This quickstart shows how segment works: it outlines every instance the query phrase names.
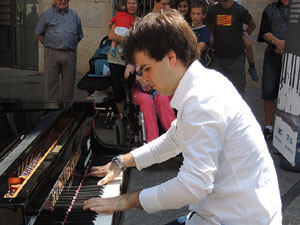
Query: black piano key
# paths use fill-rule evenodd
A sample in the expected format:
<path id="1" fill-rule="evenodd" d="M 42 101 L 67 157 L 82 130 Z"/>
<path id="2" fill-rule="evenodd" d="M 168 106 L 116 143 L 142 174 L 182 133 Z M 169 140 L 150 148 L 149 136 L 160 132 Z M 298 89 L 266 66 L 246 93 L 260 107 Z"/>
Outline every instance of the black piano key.
<path id="1" fill-rule="evenodd" d="M 55 225 L 65 223 L 63 224 L 85 225 L 94 224 L 93 221 L 97 218 L 97 213 L 89 210 L 83 210 L 84 202 L 85 201 L 91 198 L 98 197 L 103 194 L 103 190 L 105 186 L 101 186 L 97 185 L 98 181 L 102 178 L 91 177 L 87 177 L 83 180 L 78 176 L 76 176 L 76 179 L 74 179 L 65 185 L 65 186 L 54 206 L 54 211 L 43 211 L 39 217 L 35 225 L 41 225 L 46 224 L 51 225 L 51 224 Z"/>

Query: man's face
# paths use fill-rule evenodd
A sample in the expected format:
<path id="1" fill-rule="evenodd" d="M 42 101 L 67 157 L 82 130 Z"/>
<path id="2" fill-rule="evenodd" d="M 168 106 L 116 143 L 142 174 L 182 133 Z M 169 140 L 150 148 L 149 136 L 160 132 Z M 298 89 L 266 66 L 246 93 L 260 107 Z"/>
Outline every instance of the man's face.
<path id="1" fill-rule="evenodd" d="M 202 12 L 202 8 L 192 8 L 191 11 L 190 15 L 193 23 L 194 23 L 194 26 L 202 25 L 203 18 L 205 18 L 205 16 Z"/>
<path id="2" fill-rule="evenodd" d="M 57 6 L 60 11 L 66 11 L 69 5 L 69 0 L 55 0 L 55 2 Z"/>
<path id="3" fill-rule="evenodd" d="M 163 11 L 167 11 L 170 10 L 170 0 L 161 0 L 161 4 Z"/>
<path id="4" fill-rule="evenodd" d="M 135 59 L 138 70 L 142 71 L 144 81 L 150 84 L 151 87 L 156 90 L 161 94 L 165 95 L 169 95 L 173 94 L 176 88 L 172 84 L 172 80 L 170 80 L 172 77 L 170 73 L 170 65 L 168 61 L 168 57 L 166 55 L 163 59 L 163 60 L 158 62 L 154 59 L 149 57 L 147 53 L 141 52 L 136 52 L 135 55 Z"/>

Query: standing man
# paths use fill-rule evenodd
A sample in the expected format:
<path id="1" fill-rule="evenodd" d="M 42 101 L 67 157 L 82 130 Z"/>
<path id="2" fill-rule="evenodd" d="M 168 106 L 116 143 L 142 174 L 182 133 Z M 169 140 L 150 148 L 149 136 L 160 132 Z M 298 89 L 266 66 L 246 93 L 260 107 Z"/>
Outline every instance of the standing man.
<path id="1" fill-rule="evenodd" d="M 265 123 L 264 134 L 266 140 L 269 140 L 273 138 L 273 122 L 276 106 L 276 101 L 278 97 L 279 84 L 281 72 L 282 62 L 282 55 L 284 50 L 285 42 L 285 34 L 287 22 L 288 14 L 288 10 L 289 0 L 279 0 L 268 5 L 267 5 L 263 12 L 261 21 L 261 25 L 259 34 L 258 39 L 259 42 L 266 42 L 268 45 L 265 51 L 263 68 L 262 87 L 262 98 L 264 101 Z"/>
<path id="2" fill-rule="evenodd" d="M 242 6 L 232 0 L 220 0 L 218 4 L 212 6 L 209 10 L 206 19 L 209 28 L 212 33 L 213 37 L 214 58 L 213 59 L 212 67 L 226 76 L 235 86 L 241 95 L 244 95 L 246 82 L 245 65 L 245 49 L 243 41 L 243 33 L 245 32 L 249 35 L 252 33 L 256 26 L 249 12 Z M 244 32 L 243 24 L 247 24 L 247 28 Z"/>
<path id="3" fill-rule="evenodd" d="M 35 35 L 44 46 L 44 60 L 45 100 L 55 101 L 59 99 L 59 77 L 61 73 L 62 85 L 62 100 L 72 100 L 73 98 L 74 86 L 76 73 L 77 57 L 77 48 L 79 41 L 83 38 L 83 34 L 80 17 L 75 12 L 69 8 L 69 0 L 55 0 L 55 5 L 51 8 L 41 14 L 39 21 L 34 31 Z"/>
<path id="4" fill-rule="evenodd" d="M 172 10 L 162 13 L 150 13 L 135 25 L 124 42 L 124 53 L 129 62 L 132 56 L 144 79 L 148 83 L 161 94 L 168 95 L 174 94 L 170 106 L 178 111 L 177 116 L 167 133 L 147 144 L 126 154 L 117 156 L 105 166 L 92 168 L 90 176 L 106 176 L 97 183 L 101 186 L 120 174 L 121 170 L 135 166 L 140 169 L 165 161 L 181 153 L 183 157 L 183 163 L 176 177 L 164 183 L 153 187 L 112 198 L 94 198 L 86 201 L 84 209 L 88 209 L 101 213 L 128 210 L 134 207 L 141 208 L 150 213 L 162 210 L 179 208 L 186 205 L 190 206 L 191 213 L 186 218 L 186 225 L 228 224 L 245 225 L 280 225 L 282 220 L 280 194 L 274 165 L 259 125 L 248 106 L 228 79 L 216 71 L 207 69 L 198 61 L 199 55 L 196 38 L 190 26 L 178 12 Z"/>

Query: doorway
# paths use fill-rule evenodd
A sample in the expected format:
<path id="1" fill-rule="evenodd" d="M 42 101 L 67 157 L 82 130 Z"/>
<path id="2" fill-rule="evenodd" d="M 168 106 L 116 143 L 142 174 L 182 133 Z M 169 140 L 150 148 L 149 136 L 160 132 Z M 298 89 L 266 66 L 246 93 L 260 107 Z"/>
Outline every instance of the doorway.
<path id="1" fill-rule="evenodd" d="M 38 0 L 0 0 L 0 66 L 5 67 L 9 67 L 21 69 L 38 70 L 38 40 L 34 36 L 34 28 L 38 21 Z"/>
<path id="2" fill-rule="evenodd" d="M 14 21 L 15 50 L 14 55 L 14 67 L 17 68 L 23 69 L 38 70 L 38 41 L 34 35 L 34 28 L 38 21 L 39 16 L 38 15 L 38 0 L 15 0 Z"/>

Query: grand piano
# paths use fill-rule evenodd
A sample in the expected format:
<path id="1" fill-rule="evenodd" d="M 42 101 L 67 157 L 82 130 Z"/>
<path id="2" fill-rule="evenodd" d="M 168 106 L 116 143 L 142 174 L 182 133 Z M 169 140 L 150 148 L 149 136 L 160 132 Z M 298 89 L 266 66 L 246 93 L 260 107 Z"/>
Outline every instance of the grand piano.
<path id="1" fill-rule="evenodd" d="M 74 224 L 80 225 L 95 224 L 111 225 L 120 223 L 121 213 L 117 212 L 111 215 L 100 215 L 88 210 L 82 210 L 83 202 L 92 197 L 109 197 L 118 195 L 126 191 L 129 173 L 125 173 L 110 183 L 104 186 L 96 186 L 98 179 L 86 176 L 92 166 L 104 164 L 110 161 L 112 157 L 130 151 L 127 147 L 118 146 L 106 144 L 96 135 L 94 121 L 96 114 L 94 103 L 89 101 L 73 102 L 37 102 L 9 100 L 0 102 L 0 225 L 9 225 Z"/>

